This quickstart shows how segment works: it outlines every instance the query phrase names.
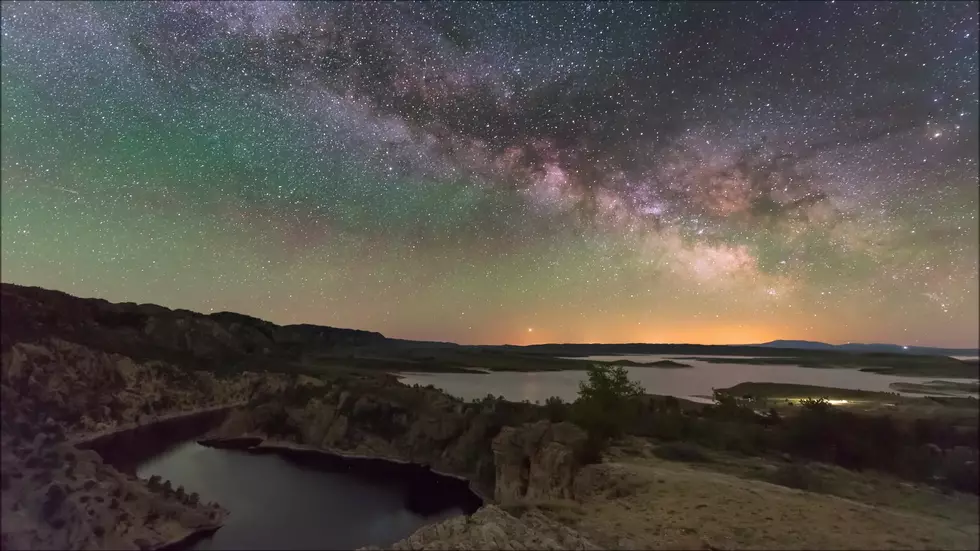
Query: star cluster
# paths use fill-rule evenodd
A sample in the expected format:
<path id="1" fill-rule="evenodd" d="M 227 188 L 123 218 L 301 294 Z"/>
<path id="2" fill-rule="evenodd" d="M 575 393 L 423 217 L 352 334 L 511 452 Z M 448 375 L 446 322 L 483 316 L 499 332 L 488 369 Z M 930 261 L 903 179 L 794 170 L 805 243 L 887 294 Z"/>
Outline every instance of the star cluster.
<path id="1" fill-rule="evenodd" d="M 741 343 L 781 338 L 975 347 L 978 333 L 978 2 L 733 3 L 529 2 L 225 2 L 4 2 L 2 6 L 2 279 L 120 301 L 152 302 L 204 311 L 233 310 L 284 323 L 307 322 L 378 330 L 390 336 L 475 343 L 582 342 L 672 342 Z"/>

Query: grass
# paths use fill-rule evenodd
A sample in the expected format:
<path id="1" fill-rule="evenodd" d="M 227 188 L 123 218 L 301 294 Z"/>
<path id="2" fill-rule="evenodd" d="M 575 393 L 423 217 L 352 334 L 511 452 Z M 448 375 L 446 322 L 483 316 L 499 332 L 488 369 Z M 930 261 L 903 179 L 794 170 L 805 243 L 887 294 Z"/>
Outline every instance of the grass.
<path id="1" fill-rule="evenodd" d="M 943 491 L 927 485 L 908 482 L 886 474 L 873 471 L 853 471 L 827 464 L 806 462 L 789 462 L 776 458 L 749 457 L 720 453 L 715 453 L 711 462 L 698 462 L 700 467 L 737 476 L 741 478 L 763 481 L 791 488 L 835 496 L 874 506 L 895 509 L 937 517 L 965 525 L 974 524 L 980 509 L 980 502 L 975 495 Z"/>
<path id="2" fill-rule="evenodd" d="M 587 471 L 607 470 L 631 481 L 632 491 L 621 495 L 598 494 L 582 501 L 582 514 L 568 521 L 570 526 L 606 548 L 625 546 L 641 549 L 742 548 L 771 549 L 977 549 L 978 540 L 976 521 L 978 511 L 976 495 L 948 494 L 872 472 L 859 473 L 820 464 L 793 464 L 776 459 L 754 458 L 711 452 L 712 462 L 667 460 L 657 457 L 656 450 L 664 445 L 635 437 L 610 450 L 604 463 L 588 467 Z M 579 475 L 602 479 L 609 478 L 588 472 Z"/>
<path id="3" fill-rule="evenodd" d="M 714 460 L 704 449 L 697 445 L 685 442 L 670 442 L 656 447 L 652 451 L 653 455 L 659 458 L 671 461 L 676 461 L 696 463 L 708 463 Z"/>

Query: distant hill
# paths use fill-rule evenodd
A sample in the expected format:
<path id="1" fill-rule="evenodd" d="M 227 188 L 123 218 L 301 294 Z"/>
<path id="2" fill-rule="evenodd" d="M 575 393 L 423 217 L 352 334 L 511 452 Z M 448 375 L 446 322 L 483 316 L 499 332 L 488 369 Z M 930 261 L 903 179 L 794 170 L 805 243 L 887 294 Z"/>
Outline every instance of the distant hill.
<path id="1" fill-rule="evenodd" d="M 875 352 L 922 355 L 959 356 L 978 356 L 978 349 L 959 349 L 911 346 L 879 343 L 849 343 L 841 345 L 835 345 L 823 342 L 800 340 L 776 340 L 767 343 L 748 345 L 769 348 L 808 350 L 846 351 L 863 353 L 868 352 Z"/>

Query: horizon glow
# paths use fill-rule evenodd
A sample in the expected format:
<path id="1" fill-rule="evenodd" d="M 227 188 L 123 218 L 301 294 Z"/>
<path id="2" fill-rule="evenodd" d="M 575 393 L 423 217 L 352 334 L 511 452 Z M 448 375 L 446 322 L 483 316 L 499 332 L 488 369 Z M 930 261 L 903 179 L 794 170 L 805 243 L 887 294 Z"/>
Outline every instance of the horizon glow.
<path id="1" fill-rule="evenodd" d="M 0 234 L 2 280 L 120 302 L 147 302 L 204 312 L 235 311 L 282 324 L 307 323 L 372 330 L 390 337 L 478 344 L 565 342 L 747 344 L 779 339 L 975 348 L 980 334 L 977 3 L 593 3 L 23 2 L 2 3 L 2 182 Z"/>

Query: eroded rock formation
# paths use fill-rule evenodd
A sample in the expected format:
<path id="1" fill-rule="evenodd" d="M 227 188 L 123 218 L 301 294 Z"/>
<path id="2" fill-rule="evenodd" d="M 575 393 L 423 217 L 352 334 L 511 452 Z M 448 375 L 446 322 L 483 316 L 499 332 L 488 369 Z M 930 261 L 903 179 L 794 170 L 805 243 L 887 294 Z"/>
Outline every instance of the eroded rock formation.
<path id="1" fill-rule="evenodd" d="M 419 529 L 409 537 L 394 544 L 390 549 L 397 550 L 591 550 L 601 548 L 573 530 L 549 519 L 536 511 L 525 513 L 519 518 L 511 515 L 493 504 L 482 508 L 473 515 L 456 517 Z M 361 551 L 375 550 L 380 548 L 370 547 Z"/>
<path id="2" fill-rule="evenodd" d="M 502 402 L 466 403 L 433 389 L 408 387 L 387 381 L 374 379 L 350 379 L 318 388 L 310 387 L 261 396 L 245 407 L 231 413 L 224 424 L 209 436 L 221 438 L 255 436 L 275 442 L 294 443 L 325 450 L 415 463 L 428 466 L 437 471 L 471 480 L 472 488 L 485 497 L 500 502 L 528 499 L 571 497 L 572 482 L 579 465 L 587 435 L 573 424 L 535 421 L 535 406 Z"/>

